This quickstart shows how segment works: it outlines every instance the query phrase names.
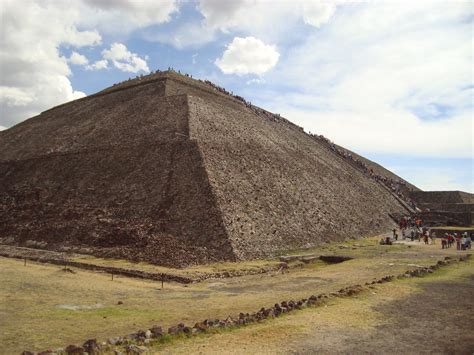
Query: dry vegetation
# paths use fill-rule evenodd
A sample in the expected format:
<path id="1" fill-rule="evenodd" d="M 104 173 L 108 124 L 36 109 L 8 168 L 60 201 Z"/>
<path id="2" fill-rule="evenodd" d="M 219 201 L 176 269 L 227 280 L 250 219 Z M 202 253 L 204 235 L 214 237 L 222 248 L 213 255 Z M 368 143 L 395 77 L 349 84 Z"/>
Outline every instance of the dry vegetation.
<path id="1" fill-rule="evenodd" d="M 353 298 L 333 299 L 322 307 L 308 309 L 273 320 L 226 332 L 198 337 L 160 346 L 152 349 L 160 354 L 219 353 L 246 354 L 315 353 L 472 353 L 474 349 L 474 336 L 470 330 L 474 320 L 470 296 L 474 290 L 474 263 L 472 259 L 467 263 L 461 263 L 422 278 L 405 279 L 378 286 Z"/>
<path id="2" fill-rule="evenodd" d="M 0 282 L 2 286 L 0 292 L 1 336 L 0 340 L 6 353 L 20 352 L 25 349 L 40 350 L 47 348 L 62 347 L 71 343 L 80 343 L 89 338 L 104 340 L 110 337 L 127 334 L 157 324 L 165 327 L 182 322 L 192 325 L 197 321 L 209 318 L 222 318 L 242 312 L 251 312 L 283 300 L 302 298 L 314 293 L 335 291 L 344 286 L 365 282 L 389 274 L 397 274 L 418 266 L 432 264 L 445 255 L 456 254 L 455 250 L 441 250 L 439 246 L 406 245 L 380 246 L 376 244 L 377 238 L 331 245 L 312 252 L 340 254 L 355 256 L 354 260 L 331 265 L 320 262 L 303 266 L 284 274 L 274 272 L 266 274 L 239 277 L 228 279 L 214 279 L 195 284 L 185 285 L 167 282 L 162 290 L 160 282 L 146 281 L 122 277 L 111 279 L 111 275 L 76 269 L 74 274 L 61 271 L 61 267 L 28 262 L 26 266 L 19 260 L 0 258 Z M 276 322 L 276 333 L 279 328 Z"/>

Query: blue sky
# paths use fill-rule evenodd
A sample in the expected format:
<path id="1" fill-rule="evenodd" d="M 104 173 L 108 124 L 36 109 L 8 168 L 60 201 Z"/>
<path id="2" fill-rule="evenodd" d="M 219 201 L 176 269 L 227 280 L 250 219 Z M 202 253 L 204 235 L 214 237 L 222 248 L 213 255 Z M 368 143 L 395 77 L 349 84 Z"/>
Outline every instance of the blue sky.
<path id="1" fill-rule="evenodd" d="M 208 79 L 271 111 L 281 114 L 311 132 L 320 134 L 381 164 L 423 189 L 430 190 L 447 190 L 458 189 L 474 192 L 473 180 L 473 42 L 472 33 L 473 3 L 458 1 L 392 1 L 362 2 L 305 0 L 283 1 L 245 0 L 199 0 L 193 1 L 155 0 L 26 0 L 22 1 L 0 0 L 1 25 L 0 68 L 0 128 L 7 128 L 52 106 L 90 94 L 130 77 L 171 66 L 196 77 Z"/>

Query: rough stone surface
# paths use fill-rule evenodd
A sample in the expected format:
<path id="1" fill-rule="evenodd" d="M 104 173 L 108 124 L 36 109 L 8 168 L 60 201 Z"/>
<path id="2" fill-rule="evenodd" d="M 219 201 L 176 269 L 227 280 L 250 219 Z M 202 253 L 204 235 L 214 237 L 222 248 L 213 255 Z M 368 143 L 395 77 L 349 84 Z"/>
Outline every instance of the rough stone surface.
<path id="1" fill-rule="evenodd" d="M 3 243 L 53 250 L 68 250 L 105 257 L 117 257 L 175 266 L 269 256 L 283 250 L 315 246 L 327 240 L 338 240 L 382 232 L 394 226 L 389 214 L 404 213 L 404 209 L 391 193 L 295 125 L 283 119 L 270 119 L 257 113 L 238 100 L 220 93 L 207 84 L 171 73 L 164 73 L 116 86 L 95 95 L 56 107 L 0 133 L 0 237 Z"/>
<path id="2" fill-rule="evenodd" d="M 128 354 L 140 354 L 145 353 L 148 349 L 148 348 L 144 346 L 140 346 L 132 344 L 125 346 L 125 350 L 126 350 Z"/>
<path id="3" fill-rule="evenodd" d="M 155 338 L 159 338 L 159 337 L 163 336 L 163 331 L 162 327 L 158 326 L 154 326 L 150 329 L 151 333 L 151 337 Z"/>
<path id="4" fill-rule="evenodd" d="M 65 350 L 66 354 L 71 355 L 80 355 L 84 354 L 84 348 L 81 347 L 76 345 L 70 345 L 65 348 Z"/>
<path id="5" fill-rule="evenodd" d="M 471 226 L 474 222 L 474 194 L 460 191 L 410 191 L 410 197 L 417 202 L 417 206 L 421 209 L 421 216 L 425 224 L 433 226 L 447 226 L 445 225 Z"/>
<path id="6" fill-rule="evenodd" d="M 100 345 L 98 344 L 96 339 L 89 339 L 82 346 L 85 351 L 90 355 L 94 354 L 98 354 L 100 351 Z"/>

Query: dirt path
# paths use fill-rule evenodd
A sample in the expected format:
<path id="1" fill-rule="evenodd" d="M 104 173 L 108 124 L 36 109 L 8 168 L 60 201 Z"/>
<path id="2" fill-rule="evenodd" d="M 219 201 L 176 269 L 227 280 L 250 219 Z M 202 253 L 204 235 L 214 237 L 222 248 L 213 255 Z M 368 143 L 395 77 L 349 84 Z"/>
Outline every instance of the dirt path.
<path id="1" fill-rule="evenodd" d="M 282 318 L 230 332 L 188 340 L 156 350 L 156 353 L 199 353 L 287 354 L 342 353 L 377 353 L 400 354 L 441 353 L 472 354 L 474 350 L 474 336 L 472 329 L 474 318 L 472 299 L 474 292 L 474 264 L 472 260 L 463 264 L 457 264 L 427 277 L 401 280 L 378 286 L 356 297 L 334 300 L 322 307 L 305 310 Z"/>
<path id="2" fill-rule="evenodd" d="M 439 282 L 427 283 L 421 286 L 421 292 L 392 301 L 386 304 L 376 306 L 374 310 L 384 315 L 389 321 L 376 327 L 372 331 L 356 330 L 350 329 L 339 336 L 327 333 L 329 341 L 321 342 L 321 334 L 318 329 L 313 329 L 314 335 L 309 337 L 293 350 L 288 349 L 290 353 L 307 354 L 326 352 L 359 353 L 401 353 L 405 354 L 416 353 L 471 354 L 474 350 L 474 336 L 471 331 L 474 321 L 472 302 L 472 296 L 474 292 L 474 276 L 470 282 Z"/>

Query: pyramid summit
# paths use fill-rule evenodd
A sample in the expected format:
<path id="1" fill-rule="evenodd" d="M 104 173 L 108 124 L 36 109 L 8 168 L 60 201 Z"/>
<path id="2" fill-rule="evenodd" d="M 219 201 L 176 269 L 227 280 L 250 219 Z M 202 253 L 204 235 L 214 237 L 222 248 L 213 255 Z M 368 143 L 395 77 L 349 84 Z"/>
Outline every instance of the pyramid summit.
<path id="1" fill-rule="evenodd" d="M 310 135 L 286 119 L 254 106 L 207 81 L 196 80 L 168 70 L 124 82 L 87 97 L 55 107 L 0 133 L 0 236 L 2 243 L 61 251 L 73 251 L 100 256 L 141 260 L 163 265 L 175 266 L 266 257 L 283 251 L 314 246 L 328 241 L 372 235 L 393 228 L 392 216 L 407 213 L 413 208 L 403 193 L 417 189 L 382 167 L 330 142 L 321 136 Z"/>

